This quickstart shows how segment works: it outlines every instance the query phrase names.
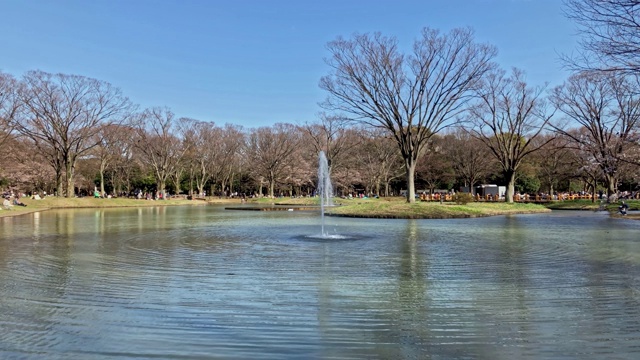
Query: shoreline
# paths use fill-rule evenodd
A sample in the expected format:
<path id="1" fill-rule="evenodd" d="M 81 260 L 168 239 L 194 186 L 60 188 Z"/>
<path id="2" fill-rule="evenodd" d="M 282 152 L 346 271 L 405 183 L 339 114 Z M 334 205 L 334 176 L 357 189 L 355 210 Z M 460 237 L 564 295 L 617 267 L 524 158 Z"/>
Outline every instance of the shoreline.
<path id="1" fill-rule="evenodd" d="M 468 206 L 461 206 L 453 204 L 438 205 L 429 203 L 408 205 L 402 200 L 394 199 L 387 199 L 379 201 L 360 201 L 349 204 L 342 203 L 324 214 L 328 216 L 341 217 L 383 219 L 451 219 L 478 218 L 505 215 L 518 215 L 550 212 L 554 210 L 572 210 L 585 211 L 592 210 L 582 206 L 566 207 L 559 209 L 552 209 L 541 207 L 524 208 L 518 205 L 514 208 L 504 207 L 497 204 L 490 205 L 479 203 L 472 203 Z M 189 200 L 184 199 L 152 200 L 121 198 L 106 199 L 85 197 L 81 198 L 65 198 L 49 197 L 38 200 L 27 198 L 20 199 L 28 206 L 15 206 L 10 210 L 0 209 L 0 218 L 21 216 L 56 209 L 90 209 L 136 207 L 221 205 L 230 205 L 279 206 L 306 207 L 319 206 L 312 199 L 302 199 L 295 201 L 288 199 L 260 199 L 245 201 L 239 198 L 213 198 Z M 640 213 L 634 213 L 623 215 L 609 212 L 609 216 L 616 218 L 635 220 L 640 220 Z M 455 211 L 447 211 L 454 208 L 459 208 Z"/>
<path id="2" fill-rule="evenodd" d="M 240 199 L 218 199 L 196 200 L 171 199 L 167 200 L 152 200 L 121 198 L 101 199 L 103 198 L 64 198 L 48 197 L 43 199 L 37 200 L 24 197 L 20 199 L 27 207 L 15 205 L 9 210 L 3 209 L 0 210 L 0 218 L 5 218 L 14 217 L 57 209 L 93 209 L 114 208 L 137 207 L 172 206 L 200 206 L 214 204 L 231 204 L 240 203 Z"/>
<path id="3" fill-rule="evenodd" d="M 417 220 L 421 219 L 428 220 L 464 219 L 483 218 L 495 216 L 516 215 L 529 215 L 547 213 L 551 211 L 523 211 L 519 212 L 515 211 L 515 212 L 494 213 L 488 214 L 452 214 L 441 216 L 417 215 L 395 215 L 391 214 L 385 215 L 376 215 L 354 214 L 343 214 L 325 213 L 325 216 L 334 217 L 357 218 L 384 219 L 400 219 Z"/>

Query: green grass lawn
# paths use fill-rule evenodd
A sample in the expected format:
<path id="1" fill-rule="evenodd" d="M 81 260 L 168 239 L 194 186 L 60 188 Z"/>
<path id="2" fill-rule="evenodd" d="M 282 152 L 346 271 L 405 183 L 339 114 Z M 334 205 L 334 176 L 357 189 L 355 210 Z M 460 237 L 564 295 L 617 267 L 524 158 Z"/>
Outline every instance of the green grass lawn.
<path id="1" fill-rule="evenodd" d="M 333 203 L 338 206 L 331 208 L 327 211 L 327 215 L 358 217 L 389 218 L 453 218 L 476 217 L 510 214 L 521 214 L 547 212 L 551 209 L 582 210 L 597 210 L 600 206 L 599 202 L 594 203 L 589 200 L 560 201 L 542 205 L 527 203 L 475 202 L 464 205 L 458 205 L 449 201 L 442 204 L 438 202 L 418 202 L 410 204 L 403 197 L 389 197 L 377 199 L 350 199 L 334 198 Z M 91 197 L 77 198 L 48 197 L 39 201 L 27 198 L 21 199 L 28 207 L 14 206 L 12 210 L 0 210 L 0 217 L 17 215 L 55 208 L 95 208 L 118 207 L 162 206 L 173 205 L 205 205 L 208 201 L 176 199 L 153 201 L 124 198 L 96 199 Z M 260 205 L 319 205 L 319 197 L 303 197 L 297 198 L 283 197 L 274 199 L 268 198 L 248 199 L 246 203 Z M 640 210 L 640 200 L 631 200 L 627 202 L 630 211 Z M 607 210 L 615 215 L 620 202 L 607 205 Z M 241 199 L 222 199 L 229 203 L 239 203 Z"/>
<path id="2" fill-rule="evenodd" d="M 556 201 L 545 205 L 547 208 L 555 210 L 592 210 L 594 211 L 600 209 L 600 201 L 593 202 L 590 200 L 567 200 L 565 201 Z M 629 210 L 640 210 L 640 200 L 624 200 L 629 206 Z M 618 212 L 618 207 L 621 203 L 620 201 L 606 205 L 606 210 L 613 212 Z"/>
<path id="3" fill-rule="evenodd" d="M 270 198 L 264 197 L 266 198 L 259 198 L 247 199 L 247 203 L 251 204 L 268 205 L 273 205 L 271 204 L 280 205 L 320 205 L 320 199 L 317 197 L 295 197 L 297 198 L 287 197 Z"/>
<path id="4" fill-rule="evenodd" d="M 424 218 L 428 219 L 478 217 L 509 214 L 520 214 L 549 212 L 550 210 L 543 206 L 535 204 L 514 203 L 510 204 L 498 202 L 477 202 L 460 205 L 454 203 L 424 202 L 408 203 L 402 198 L 396 198 L 392 200 L 386 199 L 371 199 L 365 200 L 361 199 L 347 200 L 342 201 L 343 206 L 330 209 L 327 213 L 331 215 L 339 216 L 385 218 Z"/>
<path id="5" fill-rule="evenodd" d="M 69 198 L 49 196 L 40 200 L 36 200 L 25 197 L 20 200 L 27 205 L 26 207 L 18 206 L 13 206 L 11 210 L 0 210 L 0 217 L 8 216 L 12 216 L 50 209 L 59 208 L 97 208 L 120 207 L 162 206 L 173 205 L 203 205 L 208 203 L 204 201 L 176 199 L 152 201 L 150 200 L 141 200 L 126 198 L 117 198 L 105 199 L 89 197 L 75 198 Z"/>
<path id="6" fill-rule="evenodd" d="M 450 202 L 442 204 L 438 202 L 418 202 L 411 204 L 407 203 L 405 197 L 386 197 L 377 199 L 364 199 L 356 198 L 352 199 L 334 198 L 332 203 L 338 206 L 329 209 L 325 214 L 336 216 L 383 218 L 452 218 L 479 217 L 497 215 L 549 212 L 550 210 L 541 205 L 517 203 L 509 204 L 498 202 L 494 203 L 476 202 L 465 205 L 460 205 Z M 271 198 L 249 199 L 248 203 L 260 205 L 319 205 L 319 197 L 305 197 L 297 198 L 283 197 L 281 198 Z"/>

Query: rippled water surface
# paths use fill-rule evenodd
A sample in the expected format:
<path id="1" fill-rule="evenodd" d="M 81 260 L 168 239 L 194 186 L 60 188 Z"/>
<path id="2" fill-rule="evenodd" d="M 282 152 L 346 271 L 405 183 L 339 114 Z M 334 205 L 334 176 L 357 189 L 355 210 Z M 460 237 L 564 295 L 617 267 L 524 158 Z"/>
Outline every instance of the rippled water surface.
<path id="1" fill-rule="evenodd" d="M 556 212 L 549 214 L 449 220 L 385 220 L 329 218 L 325 227 L 338 236 L 319 240 L 320 220 L 317 212 L 261 212 L 227 211 L 215 206 L 53 211 L 12 218 L 0 218 L 0 358 L 53 359 L 134 358 L 309 359 L 555 359 L 640 359 L 640 222 L 615 219 L 593 212 Z"/>

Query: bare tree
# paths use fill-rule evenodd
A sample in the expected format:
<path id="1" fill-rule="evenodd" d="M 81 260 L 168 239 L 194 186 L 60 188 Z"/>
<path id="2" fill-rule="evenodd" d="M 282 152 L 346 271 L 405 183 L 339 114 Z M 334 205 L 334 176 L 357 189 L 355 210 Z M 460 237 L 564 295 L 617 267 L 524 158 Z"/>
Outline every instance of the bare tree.
<path id="1" fill-rule="evenodd" d="M 44 160 L 41 153 L 35 149 L 31 140 L 25 137 L 11 136 L 5 139 L 4 145 L 0 150 L 0 175 L 3 179 L 7 181 L 9 186 L 18 188 L 22 191 L 31 192 L 35 191 L 48 190 L 49 181 L 53 178 L 52 168 L 43 165 Z M 2 170 L 6 170 L 3 174 Z"/>
<path id="2" fill-rule="evenodd" d="M 566 159 L 572 166 L 574 170 L 571 177 L 572 180 L 577 180 L 583 184 L 585 191 L 590 189 L 595 198 L 595 194 L 599 183 L 606 183 L 605 176 L 600 165 L 595 160 L 593 156 L 582 148 L 571 145 L 566 148 L 568 150 Z M 586 129 L 583 128 L 579 130 L 574 129 L 570 132 L 579 133 L 586 133 Z M 567 139 L 567 141 L 572 141 L 571 139 Z M 576 134 L 577 137 L 581 136 Z"/>
<path id="3" fill-rule="evenodd" d="M 128 125 L 130 126 L 118 126 L 119 135 L 115 137 L 116 145 L 112 147 L 117 151 L 117 156 L 114 156 L 111 162 L 112 175 L 111 179 L 114 190 L 118 193 L 125 191 L 128 193 L 132 192 L 131 185 L 131 181 L 133 177 L 134 170 L 138 170 L 139 167 L 135 160 L 135 153 L 134 148 L 136 143 L 137 131 L 135 127 Z"/>
<path id="4" fill-rule="evenodd" d="M 616 192 L 617 182 L 620 176 L 619 171 L 621 164 L 635 160 L 626 156 L 638 146 L 637 142 L 638 128 L 640 124 L 640 97 L 638 96 L 637 83 L 624 77 L 611 74 L 595 73 L 591 72 L 578 74 L 570 77 L 563 85 L 555 88 L 553 94 L 553 100 L 559 111 L 565 115 L 567 122 L 554 125 L 556 131 L 571 140 L 571 146 L 590 155 L 590 162 L 597 164 L 604 175 L 607 188 L 607 194 L 610 199 Z M 573 131 L 569 126 L 573 122 L 579 126 L 578 131 Z"/>
<path id="5" fill-rule="evenodd" d="M 74 194 L 74 177 L 76 161 L 99 143 L 99 139 L 96 135 L 100 130 L 100 124 L 121 122 L 129 116 L 134 107 L 120 90 L 105 82 L 77 75 L 51 74 L 40 71 L 30 71 L 23 78 L 23 85 L 19 95 L 24 108 L 23 116 L 16 124 L 16 129 L 33 140 L 37 147 L 45 153 L 57 174 L 57 193 L 71 198 Z M 62 185 L 62 174 L 66 178 L 66 190 Z"/>
<path id="6" fill-rule="evenodd" d="M 319 121 L 305 124 L 302 128 L 307 139 L 309 139 L 314 151 L 314 157 L 316 157 L 320 151 L 324 151 L 328 161 L 329 167 L 329 173 L 335 167 L 339 167 L 346 161 L 345 157 L 348 156 L 350 150 L 360 145 L 357 141 L 358 137 L 350 136 L 350 132 L 354 130 L 349 127 L 348 121 L 340 117 L 322 113 Z"/>
<path id="7" fill-rule="evenodd" d="M 414 179 L 416 162 L 425 151 L 428 140 L 435 134 L 449 125 L 463 109 L 464 103 L 469 99 L 470 91 L 492 66 L 491 59 L 495 57 L 497 52 L 494 46 L 475 43 L 470 29 L 455 29 L 445 35 L 436 30 L 424 28 L 420 38 L 414 43 L 412 55 L 405 55 L 400 52 L 397 40 L 377 33 L 373 35 L 356 35 L 350 40 L 339 38 L 327 45 L 332 57 L 327 61 L 333 72 L 321 79 L 320 87 L 329 93 L 329 98 L 325 104 L 327 108 L 347 114 L 351 120 L 374 127 L 386 129 L 395 140 L 399 148 L 405 164 L 408 202 L 415 202 L 414 194 L 415 190 Z"/>
<path id="8" fill-rule="evenodd" d="M 251 131 L 248 138 L 246 151 L 254 176 L 258 180 L 263 179 L 267 181 L 268 187 L 268 195 L 273 198 L 275 193 L 276 184 L 286 178 L 288 174 L 286 170 L 293 154 L 298 148 L 300 140 L 300 133 L 296 131 L 293 125 L 287 124 L 279 123 L 269 127 L 263 127 L 255 129 Z"/>
<path id="9" fill-rule="evenodd" d="M 362 139 L 357 141 L 360 145 L 354 149 L 351 157 L 356 159 L 351 164 L 355 163 L 356 168 L 368 190 L 377 195 L 386 196 L 390 196 L 390 186 L 391 182 L 401 177 L 403 173 L 403 162 L 398 149 L 394 141 L 388 136 L 384 130 L 375 128 L 370 130 L 365 130 L 359 131 L 358 136 Z M 355 180 L 353 176 L 342 176 L 343 180 L 344 186 L 347 187 L 353 185 L 346 182 Z"/>
<path id="10" fill-rule="evenodd" d="M 545 128 L 552 115 L 548 114 L 545 100 L 542 96 L 544 88 L 532 88 L 527 85 L 522 71 L 514 69 L 508 78 L 503 70 L 496 70 L 486 77 L 484 85 L 478 89 L 479 102 L 470 109 L 470 121 L 472 126 L 469 130 L 472 136 L 483 142 L 490 150 L 493 155 L 500 164 L 505 178 L 508 182 L 505 197 L 507 202 L 513 202 L 516 174 L 524 159 L 544 146 L 545 142 L 536 141 Z"/>
<path id="11" fill-rule="evenodd" d="M 19 83 L 15 78 L 8 74 L 0 72 L 0 148 L 4 144 L 5 140 L 10 136 L 14 125 L 14 121 L 20 107 L 20 102 L 18 98 L 18 89 Z"/>
<path id="12" fill-rule="evenodd" d="M 215 156 L 211 165 L 212 167 L 213 178 L 219 182 L 221 190 L 224 191 L 229 184 L 229 193 L 233 192 L 234 177 L 240 170 L 245 160 L 240 156 L 245 144 L 245 132 L 241 126 L 230 124 L 226 124 L 220 131 L 220 136 L 217 142 L 217 148 Z M 286 125 L 291 127 L 293 125 Z"/>
<path id="13" fill-rule="evenodd" d="M 185 152 L 180 139 L 176 135 L 178 132 L 174 113 L 167 108 L 158 107 L 145 110 L 139 117 L 136 128 L 137 130 L 137 136 L 136 149 L 144 163 L 152 167 L 157 184 L 157 191 L 161 193 L 165 199 L 167 181 Z"/>
<path id="14" fill-rule="evenodd" d="M 566 16 L 577 23 L 579 27 L 579 32 L 582 36 L 580 43 L 582 50 L 577 57 L 564 56 L 571 69 L 582 70 L 614 71 L 637 75 L 640 70 L 640 1 L 634 0 L 564 0 Z"/>
<path id="15" fill-rule="evenodd" d="M 180 155 L 176 157 L 174 165 L 170 175 L 174 188 L 175 194 L 179 194 L 182 192 L 181 183 L 185 173 L 192 163 L 189 155 L 193 155 L 193 151 L 197 151 L 196 144 L 192 141 L 193 139 L 194 132 L 197 132 L 196 126 L 196 122 L 189 118 L 180 118 L 177 123 L 176 130 L 177 128 L 177 136 L 180 140 L 178 146 L 177 144 L 176 153 Z"/>
<path id="16" fill-rule="evenodd" d="M 436 189 L 448 188 L 450 184 L 456 177 L 450 162 L 443 151 L 443 147 L 444 139 L 438 135 L 431 138 L 431 145 L 426 153 L 418 162 L 416 169 L 417 178 L 426 185 L 430 194 L 433 194 Z"/>
<path id="17" fill-rule="evenodd" d="M 311 189 L 317 189 L 318 158 L 317 154 L 311 158 L 308 156 L 309 152 L 308 150 L 309 144 L 302 141 L 304 135 L 300 132 L 300 138 L 301 140 L 297 148 L 291 155 L 286 163 L 286 169 L 282 172 L 287 175 L 284 176 L 282 189 L 290 196 L 299 196 L 303 194 L 311 194 Z M 296 127 L 296 130 L 301 130 L 300 127 Z M 308 191 L 303 191 L 304 187 Z"/>
<path id="18" fill-rule="evenodd" d="M 105 194 L 105 175 L 108 170 L 111 169 L 122 156 L 126 156 L 125 152 L 129 151 L 130 135 L 130 127 L 122 124 L 102 124 L 97 134 L 97 145 L 89 152 L 98 159 L 98 171 L 100 179 L 100 190 L 101 194 Z"/>
<path id="19" fill-rule="evenodd" d="M 194 181 L 199 194 L 203 194 L 205 185 L 211 177 L 211 167 L 219 147 L 220 136 L 221 130 L 212 122 L 205 122 L 192 119 L 181 119 L 185 122 L 184 139 L 189 145 L 185 154 L 185 161 L 187 162 L 190 181 Z M 193 195 L 193 185 L 190 185 L 190 195 Z"/>
<path id="20" fill-rule="evenodd" d="M 465 185 L 469 187 L 469 192 L 474 195 L 474 187 L 479 181 L 487 176 L 491 168 L 491 164 L 495 161 L 492 156 L 488 147 L 481 141 L 473 137 L 465 130 L 458 128 L 452 133 L 446 136 L 442 144 L 444 156 L 449 160 L 455 174 Z"/>
<path id="21" fill-rule="evenodd" d="M 538 176 L 541 179 L 542 185 L 546 186 L 549 196 L 553 196 L 559 182 L 568 179 L 575 174 L 576 167 L 571 159 L 575 157 L 567 146 L 567 142 L 565 137 L 554 134 L 546 134 L 538 139 L 539 142 L 546 144 L 540 148 L 540 150 L 533 155 L 532 159 L 535 164 Z"/>

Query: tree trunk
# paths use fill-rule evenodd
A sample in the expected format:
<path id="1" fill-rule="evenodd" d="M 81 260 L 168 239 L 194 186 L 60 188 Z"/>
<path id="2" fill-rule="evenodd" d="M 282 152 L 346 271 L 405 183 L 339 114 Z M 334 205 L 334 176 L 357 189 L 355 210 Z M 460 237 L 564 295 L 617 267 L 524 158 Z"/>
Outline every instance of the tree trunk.
<path id="1" fill-rule="evenodd" d="M 258 193 L 259 197 L 262 197 L 263 195 L 263 178 L 261 177 L 259 181 L 258 189 Z"/>
<path id="2" fill-rule="evenodd" d="M 226 180 L 224 179 L 222 179 L 220 188 L 221 190 L 221 191 L 225 197 L 227 196 L 226 187 Z"/>
<path id="3" fill-rule="evenodd" d="M 75 168 L 73 162 L 68 160 L 66 168 L 66 185 L 67 190 L 66 195 L 67 198 L 73 197 L 75 195 L 74 182 L 74 172 Z"/>
<path id="4" fill-rule="evenodd" d="M 177 195 L 181 192 L 180 181 L 181 178 L 181 174 L 176 173 L 174 181 L 175 189 L 175 195 Z"/>
<path id="5" fill-rule="evenodd" d="M 508 203 L 513 203 L 514 201 L 515 179 L 515 171 L 509 171 L 505 173 L 505 178 L 509 179 L 508 180 L 507 188 L 505 196 L 505 201 Z"/>
<path id="6" fill-rule="evenodd" d="M 165 189 L 165 180 L 162 180 L 157 183 L 158 187 L 157 191 L 161 194 L 162 194 L 162 199 L 164 200 L 166 196 Z"/>
<path id="7" fill-rule="evenodd" d="M 269 178 L 271 179 L 268 179 L 269 193 L 269 197 L 274 198 L 275 188 L 275 181 L 273 178 Z"/>
<path id="8" fill-rule="evenodd" d="M 413 159 L 409 157 L 409 158 L 405 159 L 406 175 L 407 189 L 406 198 L 408 203 L 415 203 L 415 184 L 414 179 L 416 163 Z"/>
<path id="9" fill-rule="evenodd" d="M 200 176 L 200 173 L 195 179 L 195 185 L 199 194 L 203 194 L 205 186 L 206 181 Z M 193 195 L 192 191 L 193 187 L 193 180 L 191 180 L 191 186 L 190 184 L 191 190 L 190 196 L 191 195 Z"/>
<path id="10" fill-rule="evenodd" d="M 617 199 L 616 195 L 617 191 L 616 186 L 617 180 L 615 176 L 607 174 L 606 176 L 605 174 L 605 178 L 607 185 L 607 195 L 608 201 L 613 202 L 615 202 Z"/>
<path id="11" fill-rule="evenodd" d="M 102 195 L 104 195 L 105 191 L 104 182 L 104 173 L 101 168 L 100 175 L 100 190 Z"/>
<path id="12" fill-rule="evenodd" d="M 60 197 L 64 196 L 63 177 L 62 169 L 60 169 L 56 171 L 56 193 L 55 195 Z"/>

